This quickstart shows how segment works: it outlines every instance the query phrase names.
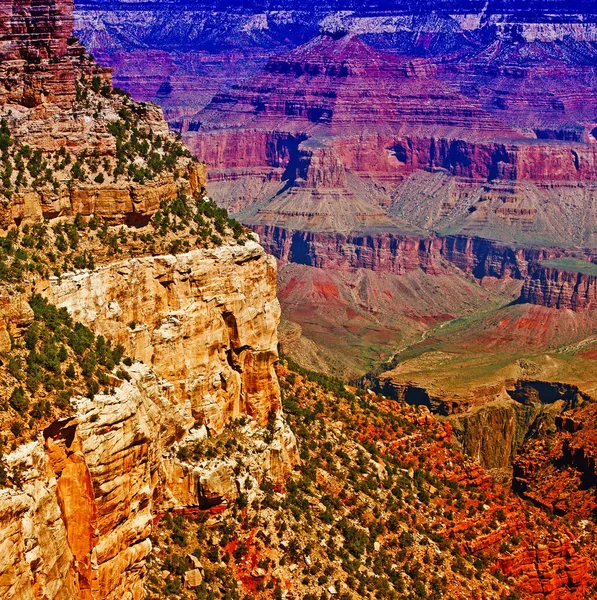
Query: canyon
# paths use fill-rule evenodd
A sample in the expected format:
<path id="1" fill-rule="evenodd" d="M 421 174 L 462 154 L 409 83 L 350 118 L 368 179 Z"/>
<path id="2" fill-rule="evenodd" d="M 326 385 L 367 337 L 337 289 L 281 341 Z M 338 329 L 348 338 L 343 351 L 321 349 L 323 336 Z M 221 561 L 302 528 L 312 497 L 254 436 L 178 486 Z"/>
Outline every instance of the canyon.
<path id="1" fill-rule="evenodd" d="M 527 4 L 523 11 L 516 2 L 465 3 L 450 1 L 431 6 L 335 3 L 318 4 L 317 8 L 246 5 L 231 15 L 226 3 L 210 2 L 182 8 L 167 4 L 138 7 L 118 2 L 82 3 L 77 10 L 77 32 L 106 63 L 114 66 L 117 80 L 139 98 L 157 100 L 194 155 L 209 165 L 207 193 L 260 235 L 263 246 L 279 260 L 279 294 L 282 307 L 281 348 L 304 365 L 355 380 L 361 377 L 383 389 L 421 389 L 439 405 L 459 406 L 459 414 L 492 402 L 506 402 L 505 415 L 520 409 L 507 393 L 520 378 L 544 377 L 546 384 L 576 385 L 585 394 L 594 393 L 595 297 L 595 65 L 597 16 L 591 4 Z M 507 434 L 517 442 L 495 462 L 488 450 L 485 467 L 507 468 L 530 423 Z M 201 62 L 210 66 L 209 88 L 198 71 L 190 73 Z M 451 373 L 472 369 L 463 386 Z M 127 55 L 135 60 L 136 74 L 122 63 Z M 159 60 L 169 65 L 158 72 Z"/>
<path id="2" fill-rule="evenodd" d="M 195 156 L 209 164 L 207 193 L 258 234 L 263 245 L 279 261 L 278 286 L 282 310 L 280 348 L 304 366 L 354 380 L 406 403 L 425 405 L 452 425 L 456 443 L 497 478 L 509 480 L 518 452 L 527 453 L 526 439 L 549 428 L 571 407 L 568 397 L 520 402 L 515 390 L 533 383 L 576 390 L 583 397 L 593 397 L 596 388 L 594 350 L 597 343 L 595 267 L 595 88 L 596 18 L 592 6 L 553 6 L 549 14 L 536 4 L 523 11 L 513 2 L 475 6 L 451 1 L 439 7 L 321 5 L 310 14 L 254 5 L 229 16 L 224 5 L 216 3 L 176 11 L 177 26 L 149 41 L 148 33 L 172 18 L 174 7 L 144 6 L 146 25 L 135 32 L 170 61 L 167 94 L 150 96 L 164 106 L 171 127 L 180 133 Z M 77 29 L 123 77 L 122 86 L 148 99 L 150 78 L 121 69 L 122 58 L 131 52 L 138 62 L 145 49 L 126 38 L 123 22 L 140 17 L 136 9 L 121 3 L 81 4 Z M 208 95 L 197 79 L 196 92 L 178 78 L 191 58 L 201 55 L 215 73 Z M 101 22 L 110 41 L 92 37 L 90 24 Z M 221 35 L 212 38 L 207 23 L 218 15 Z M 241 52 L 250 57 L 241 68 L 230 68 Z M 178 94 L 193 98 L 197 105 L 177 101 Z"/>
<path id="3" fill-rule="evenodd" d="M 536 2 L 522 8 L 515 2 L 464 3 L 451 1 L 431 6 L 325 3 L 313 8 L 246 5 L 231 15 L 225 2 L 209 2 L 182 8 L 167 4 L 138 7 L 118 2 L 81 3 L 77 12 L 77 31 L 134 94 L 162 103 L 171 127 L 180 133 L 195 156 L 209 164 L 208 194 L 258 233 L 265 248 L 278 259 L 280 300 L 283 308 L 281 348 L 302 363 L 322 371 L 356 379 L 369 371 L 382 387 L 390 377 L 399 388 L 424 382 L 432 396 L 438 385 L 421 374 L 437 362 L 435 353 L 485 352 L 494 385 L 458 389 L 447 372 L 441 401 L 478 404 L 499 399 L 520 375 L 528 376 L 517 364 L 542 364 L 545 351 L 556 367 L 537 367 L 550 381 L 580 386 L 585 393 L 593 392 L 591 349 L 596 340 L 592 316 L 595 309 L 595 91 L 596 14 L 589 2 L 572 7 L 556 2 L 547 10 Z M 211 66 L 209 89 L 187 68 L 199 60 Z M 153 71 L 134 74 L 122 65 L 129 53 Z M 581 381 L 561 354 L 586 362 L 586 382 Z M 155 60 L 142 60 L 145 51 L 169 63 L 158 75 Z M 406 359 L 402 369 L 392 367 Z"/>
<path id="4" fill-rule="evenodd" d="M 83 45 L 72 35 L 74 7 L 70 1 L 0 2 L 0 378 L 0 597 L 9 599 L 314 598 L 420 597 L 581 599 L 595 594 L 595 480 L 593 399 L 597 393 L 593 219 L 592 5 L 573 13 L 554 2 L 561 22 L 551 23 L 534 1 L 522 15 L 513 4 L 442 3 L 447 13 L 425 20 L 408 3 L 395 14 L 384 4 L 355 6 L 341 1 L 289 11 L 203 2 L 189 8 L 99 2 L 76 7 Z M 564 70 L 575 60 L 583 79 L 577 95 L 552 84 L 549 107 L 537 102 L 542 86 L 522 86 L 514 99 L 497 104 L 506 80 L 526 78 L 508 65 L 491 74 L 496 86 L 481 93 L 469 69 L 485 82 L 487 64 L 510 63 L 514 44 L 533 66 Z M 358 387 L 328 374 L 358 375 Z"/>
<path id="5" fill-rule="evenodd" d="M 367 360 L 355 352 L 352 361 L 332 359 L 339 337 L 322 334 L 309 317 L 312 298 L 301 305 L 285 296 L 286 280 L 295 280 L 299 269 L 309 281 L 312 268 L 339 271 L 338 279 L 361 269 L 399 276 L 394 287 L 406 282 L 404 274 L 418 270 L 439 276 L 458 269 L 475 278 L 479 297 L 489 277 L 503 280 L 503 305 L 513 301 L 578 312 L 593 310 L 595 292 L 589 276 L 566 266 L 570 260 L 584 260 L 589 271 L 594 257 L 595 190 L 594 97 L 595 14 L 588 5 L 573 11 L 559 5 L 549 17 L 537 6 L 521 12 L 513 3 L 476 7 L 448 1 L 442 11 L 417 12 L 408 7 L 345 7 L 324 4 L 310 16 L 301 10 L 280 13 L 273 7 L 247 7 L 231 17 L 220 3 L 177 10 L 169 6 L 136 8 L 118 3 L 81 4 L 77 14 L 77 28 L 83 39 L 123 76 L 122 84 L 141 98 L 151 98 L 164 105 L 171 127 L 179 132 L 194 154 L 209 165 L 207 188 L 210 196 L 259 233 L 263 244 L 280 262 L 281 293 L 288 352 L 301 347 L 313 366 L 354 378 L 412 338 L 409 324 L 400 333 L 380 311 L 375 314 Z M 197 82 L 194 91 L 172 75 L 168 96 L 148 95 L 146 75 L 127 76 L 119 65 L 128 51 L 139 59 L 146 49 L 127 38 L 127 22 L 139 23 L 142 15 L 145 23 L 134 31 L 173 63 L 170 73 L 177 73 L 199 54 L 213 72 L 209 93 Z M 456 300 L 451 310 L 443 303 L 421 316 L 427 324 L 466 315 Z M 339 283 L 347 312 L 360 312 L 348 281 Z M 175 13 L 177 25 L 150 39 Z M 176 100 L 178 94 L 194 98 L 195 108 Z M 217 15 L 221 24 L 217 38 L 210 27 Z M 541 261 L 563 259 L 546 270 Z M 235 67 L 239 52 L 246 53 L 242 66 Z M 375 333 L 384 328 L 393 335 Z"/>

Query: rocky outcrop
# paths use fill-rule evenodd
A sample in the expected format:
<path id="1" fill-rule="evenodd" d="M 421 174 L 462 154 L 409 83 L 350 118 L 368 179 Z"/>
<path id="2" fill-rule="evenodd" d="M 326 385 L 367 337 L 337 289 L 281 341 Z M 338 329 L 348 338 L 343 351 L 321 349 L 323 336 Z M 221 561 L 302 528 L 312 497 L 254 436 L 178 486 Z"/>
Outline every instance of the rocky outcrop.
<path id="1" fill-rule="evenodd" d="M 41 267 L 15 290 L 4 277 L 5 292 L 0 297 L 0 349 L 4 366 L 7 352 L 25 352 L 19 327 L 41 317 L 27 303 L 34 288 L 92 328 L 91 340 L 101 341 L 100 334 L 124 348 L 109 366 L 97 367 L 93 349 L 87 354 L 94 363 L 80 388 L 71 377 L 60 408 L 52 404 L 43 390 L 44 416 L 31 416 L 39 430 L 29 429 L 28 444 L 5 448 L 5 438 L 0 444 L 0 597 L 17 600 L 140 600 L 145 597 L 144 582 L 155 516 L 163 511 L 219 505 L 223 508 L 267 480 L 280 490 L 298 459 L 295 438 L 282 416 L 279 387 L 273 365 L 277 359 L 277 328 L 280 312 L 276 296 L 276 262 L 241 231 L 234 239 L 223 231 L 214 250 L 195 250 L 184 254 L 106 261 L 98 269 L 67 273 L 49 280 Z M 138 104 L 111 87 L 110 73 L 97 65 L 71 35 L 73 2 L 0 2 L 0 105 L 3 176 L 0 185 L 0 229 L 58 218 L 75 232 L 86 216 L 109 221 L 144 227 L 159 207 L 177 197 L 187 206 L 189 193 L 199 200 L 206 181 L 206 166 L 196 164 L 169 132 L 158 107 Z M 206 446 L 225 431 L 236 431 L 243 442 L 242 449 L 223 457 L 205 451 Z M 59 390 L 65 390 L 62 367 L 55 365 Z M 12 357 L 14 374 L 21 368 L 21 357 Z M 102 394 L 91 372 L 102 378 Z M 87 383 L 89 397 L 80 396 Z M 138 241 L 138 231 L 127 230 Z"/>
<path id="2" fill-rule="evenodd" d="M 71 35 L 74 20 L 72 2 L 57 0 L 41 4 L 28 0 L 20 0 L 16 2 L 9 0 L 3 0 L 0 4 L 0 60 L 62 57 L 67 53 L 68 39 Z"/>
<path id="3" fill-rule="evenodd" d="M 499 401 L 489 402 L 450 419 L 455 434 L 462 446 L 463 451 L 474 459 L 486 469 L 509 469 L 517 450 L 523 442 L 531 427 L 542 412 L 542 406 L 538 404 L 525 406 L 511 400 Z"/>
<path id="4" fill-rule="evenodd" d="M 112 341 L 123 344 L 136 361 L 124 371 L 122 365 L 106 375 L 109 385 L 92 399 L 79 396 L 71 399 L 71 415 L 48 425 L 37 439 L 1 459 L 16 485 L 0 488 L 0 536 L 3 553 L 0 563 L 0 595 L 4 598 L 28 598 L 102 600 L 143 598 L 147 558 L 152 546 L 150 538 L 156 515 L 167 511 L 229 506 L 242 496 L 248 498 L 265 480 L 282 489 L 298 459 L 295 439 L 282 415 L 278 382 L 273 367 L 277 354 L 278 305 L 275 294 L 276 264 L 255 241 L 248 241 L 242 246 L 225 246 L 212 250 L 197 250 L 181 255 L 132 259 L 62 277 L 40 287 L 47 296 Z M 3 300 L 5 333 L 16 323 L 30 323 L 31 314 L 19 297 Z M 204 451 L 225 432 L 241 442 L 223 457 Z"/>
<path id="5" fill-rule="evenodd" d="M 518 450 L 528 438 L 557 421 L 563 412 L 583 402 L 583 395 L 576 386 L 541 381 L 521 380 L 508 387 L 507 393 L 510 398 L 487 403 L 474 407 L 461 415 L 454 416 L 450 421 L 465 453 L 473 457 L 487 469 L 509 469 L 515 459 Z"/>
<path id="6" fill-rule="evenodd" d="M 137 360 L 123 380 L 111 375 L 112 393 L 73 400 L 73 415 L 47 427 L 40 439 L 6 457 L 8 468 L 21 473 L 22 490 L 0 489 L 0 524 L 4 548 L 0 589 L 4 598 L 78 598 L 90 600 L 144 597 L 145 560 L 151 549 L 150 536 L 157 511 L 228 504 L 266 479 L 282 487 L 298 458 L 294 437 L 281 415 L 279 390 L 273 364 L 277 356 L 275 332 L 280 313 L 275 294 L 275 264 L 254 241 L 243 246 L 225 247 L 211 251 L 199 250 L 183 255 L 134 259 L 53 280 L 44 293 L 109 339 L 124 345 Z M 232 425 L 240 417 L 245 418 L 236 435 L 243 439 L 243 455 L 190 460 L 193 448 Z"/>
<path id="7" fill-rule="evenodd" d="M 444 258 L 466 272 L 473 274 L 476 278 L 490 277 L 520 279 L 525 279 L 529 272 L 529 265 L 535 261 L 547 259 L 557 256 L 564 251 L 556 248 L 518 247 L 474 236 L 456 235 L 443 237 L 441 252 Z"/>
<path id="8" fill-rule="evenodd" d="M 555 514 L 581 518 L 589 518 L 597 508 L 597 498 L 595 492 L 597 481 L 597 463 L 595 454 L 594 407 L 589 403 L 562 414 L 549 426 L 539 431 L 522 446 L 513 463 L 513 488 L 521 495 L 535 504 L 554 512 Z"/>
<path id="9" fill-rule="evenodd" d="M 476 143 L 461 139 L 414 138 L 410 137 L 402 141 L 396 141 L 391 148 L 404 166 L 404 175 L 419 169 L 443 168 L 455 176 L 473 180 L 489 181 L 493 180 L 510 181 L 528 180 L 537 182 L 574 181 L 593 181 L 597 168 L 597 149 L 590 145 L 569 143 L 553 144 L 520 141 L 508 143 Z"/>
<path id="10" fill-rule="evenodd" d="M 0 187 L 0 229 L 5 230 L 17 224 L 80 214 L 140 225 L 146 224 L 162 200 L 173 200 L 181 190 L 189 194 L 201 191 L 206 183 L 205 168 L 191 160 L 187 151 L 180 148 L 169 131 L 158 106 L 130 102 L 122 92 L 112 87 L 110 70 L 99 66 L 72 35 L 73 17 L 73 2 L 59 0 L 44 3 L 6 2 L 0 5 L 0 115 L 4 135 L 10 136 L 3 144 L 3 175 Z M 137 138 L 159 136 L 158 147 L 154 148 L 147 139 L 141 152 L 145 158 L 136 158 L 139 148 L 136 143 L 122 150 L 132 120 L 136 123 Z M 123 119 L 130 124 L 124 129 L 117 124 Z M 149 155 L 153 156 L 153 169 L 148 168 Z"/>
<path id="11" fill-rule="evenodd" d="M 172 444 L 187 437 L 193 438 L 193 419 L 188 406 L 174 404 L 169 397 L 172 386 L 160 379 L 145 365 L 137 363 L 129 369 L 130 382 L 122 381 L 112 394 L 76 399 L 73 416 L 53 424 L 44 431 L 43 438 L 19 449 L 7 457 L 8 466 L 21 472 L 22 490 L 0 490 L 0 523 L 3 551 L 0 567 L 2 574 L 0 589 L 3 598 L 76 598 L 93 600 L 122 598 L 139 599 L 144 597 L 145 560 L 151 550 L 150 537 L 155 511 L 201 505 L 203 496 L 216 497 L 218 503 L 235 500 L 242 470 L 230 472 L 227 485 L 235 493 L 226 495 L 214 474 L 224 467 L 216 461 L 206 461 L 191 474 L 176 458 Z M 274 483 L 281 482 L 296 459 L 294 438 L 281 418 L 273 428 L 273 440 L 266 453 L 256 451 L 246 456 L 253 477 L 259 482 L 272 474 Z M 248 432 L 258 431 L 254 421 L 246 426 Z M 282 461 L 285 466 L 276 468 L 276 460 Z"/>
<path id="12" fill-rule="evenodd" d="M 36 598 L 35 589 L 42 594 L 48 591 L 52 598 L 77 598 L 78 584 L 74 566 L 74 557 L 68 543 L 66 530 L 56 495 L 56 481 L 46 479 L 47 459 L 42 444 L 35 442 L 21 448 L 9 457 L 11 461 L 20 465 L 25 469 L 23 490 L 13 490 L 5 488 L 0 491 L 0 526 L 2 533 L 0 568 L 2 575 L 0 582 L 0 594 L 6 598 Z"/>
<path id="13" fill-rule="evenodd" d="M 53 279 L 45 293 L 52 302 L 67 308 L 74 318 L 90 326 L 95 332 L 124 345 L 129 354 L 153 367 L 158 374 L 172 383 L 171 400 L 181 405 L 188 404 L 195 420 L 206 423 L 211 432 L 220 432 L 229 420 L 247 413 L 263 425 L 270 413 L 279 410 L 279 391 L 273 365 L 277 357 L 276 327 L 281 313 L 275 293 L 276 268 L 274 262 L 257 243 L 250 241 L 244 246 L 227 246 L 214 250 L 197 250 L 177 256 L 150 257 L 120 261 L 94 271 L 63 275 L 60 279 Z"/>
<path id="14" fill-rule="evenodd" d="M 455 437 L 463 451 L 486 469 L 494 471 L 496 475 L 508 472 L 518 450 L 528 438 L 551 425 L 562 420 L 561 413 L 579 405 L 589 398 L 577 386 L 552 382 L 527 379 L 515 381 L 503 381 L 501 385 L 469 391 L 468 395 L 459 395 L 427 390 L 423 386 L 404 382 L 392 377 L 392 372 L 379 376 L 373 383 L 378 390 L 389 397 L 414 406 L 423 406 L 447 421 Z"/>
<path id="15" fill-rule="evenodd" d="M 520 301 L 549 307 L 557 309 L 567 309 L 577 311 L 597 310 L 597 276 L 586 272 L 578 272 L 539 264 L 535 264 L 524 284 L 521 292 Z M 587 268 L 593 267 L 592 263 L 588 263 Z"/>
<path id="16" fill-rule="evenodd" d="M 534 548 L 530 548 L 514 557 L 507 556 L 501 557 L 498 561 L 498 566 L 504 575 L 519 578 L 526 591 L 533 597 L 552 599 L 563 598 L 583 598 L 587 592 L 584 582 L 590 570 L 590 562 L 579 554 L 573 543 L 568 539 L 562 540 L 553 538 L 542 543 L 536 543 Z M 570 589 L 564 591 L 566 587 Z"/>
<path id="17" fill-rule="evenodd" d="M 0 207 L 0 226 L 6 229 L 15 224 L 37 222 L 41 219 L 50 219 L 80 215 L 88 217 L 94 216 L 105 219 L 113 223 L 125 223 L 133 225 L 144 225 L 159 208 L 162 201 L 174 199 L 178 193 L 178 187 L 172 178 L 164 178 L 157 182 L 141 184 L 132 182 L 122 185 L 109 185 L 98 186 L 74 184 L 57 192 L 34 190 L 15 194 L 9 205 Z M 188 175 L 190 182 L 189 189 L 191 193 L 198 192 L 204 188 L 206 181 L 204 165 L 189 165 Z"/>
<path id="18" fill-rule="evenodd" d="M 2 568 L 4 588 L 3 598 L 142 598 L 143 561 L 151 547 L 152 492 L 156 485 L 161 445 L 176 433 L 176 409 L 167 401 L 155 378 L 142 366 L 133 369 L 133 384 L 123 383 L 112 396 L 99 396 L 92 402 L 80 398 L 75 415 L 46 429 L 42 439 L 19 449 L 7 457 L 7 463 L 22 472 L 23 487 L 19 494 L 7 489 L 2 491 L 5 510 L 13 509 L 11 519 L 3 522 L 3 539 L 11 528 L 20 533 L 18 544 L 13 544 L 3 556 L 5 565 L 20 565 L 19 571 Z M 13 510 L 20 496 L 22 507 L 20 511 Z"/>

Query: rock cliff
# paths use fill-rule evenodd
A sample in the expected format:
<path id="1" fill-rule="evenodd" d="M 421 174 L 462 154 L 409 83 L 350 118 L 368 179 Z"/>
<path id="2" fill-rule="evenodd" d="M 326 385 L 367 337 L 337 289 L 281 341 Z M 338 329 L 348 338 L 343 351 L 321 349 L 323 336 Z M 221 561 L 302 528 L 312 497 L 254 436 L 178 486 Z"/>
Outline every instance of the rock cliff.
<path id="1" fill-rule="evenodd" d="M 15 224 L 47 218 L 81 215 L 96 215 L 115 221 L 146 222 L 163 200 L 174 199 L 183 180 L 188 193 L 199 192 L 205 183 L 205 172 L 176 141 L 170 133 L 159 108 L 154 105 L 133 103 L 125 92 L 112 86 L 110 70 L 99 66 L 72 34 L 73 2 L 30 3 L 25 1 L 4 3 L 0 8 L 3 31 L 0 35 L 0 118 L 2 125 L 2 150 L 0 192 L 0 226 L 4 230 Z"/>
<path id="2" fill-rule="evenodd" d="M 73 317 L 117 343 L 123 344 L 128 354 L 153 367 L 157 374 L 171 383 L 170 399 L 173 403 L 189 407 L 194 419 L 205 424 L 211 433 L 220 433 L 227 422 L 242 415 L 248 415 L 264 426 L 271 412 L 279 411 L 279 391 L 273 365 L 277 357 L 276 329 L 280 315 L 276 291 L 276 269 L 274 260 L 255 242 L 250 241 L 243 245 L 211 250 L 198 250 L 174 256 L 154 256 L 116 262 L 89 272 L 63 275 L 60 279 L 51 279 L 46 294 L 55 305 L 67 308 Z"/>
<path id="3" fill-rule="evenodd" d="M 505 244 L 491 240 L 461 235 L 441 237 L 422 236 L 414 232 L 398 233 L 380 233 L 367 235 L 301 231 L 274 226 L 260 225 L 253 227 L 259 234 L 266 249 L 284 264 L 288 262 L 341 270 L 352 270 L 362 268 L 399 274 L 420 269 L 430 274 L 442 272 L 442 263 L 449 263 L 479 279 L 486 277 L 507 278 L 524 280 L 534 272 L 536 262 L 565 254 L 563 249 L 544 249 L 528 247 L 513 248 Z"/>
<path id="4" fill-rule="evenodd" d="M 67 53 L 68 39 L 71 35 L 73 26 L 73 5 L 68 2 L 49 2 L 41 5 L 31 2 L 20 2 L 16 11 L 15 4 L 9 0 L 4 0 L 0 6 L 2 33 L 0 37 L 0 57 L 4 60 L 15 58 L 27 58 L 31 57 L 46 58 L 53 56 L 60 58 Z"/>
<path id="5" fill-rule="evenodd" d="M 5 243 L 1 250 L 0 361 L 4 390 L 0 399 L 0 597 L 16 599 L 143 599 L 156 516 L 170 511 L 216 507 L 221 510 L 244 497 L 253 485 L 269 485 L 281 490 L 298 459 L 295 439 L 283 417 L 276 373 L 278 308 L 275 263 L 241 225 L 205 198 L 206 171 L 170 133 L 158 106 L 134 102 L 127 94 L 111 86 L 110 71 L 97 65 L 72 35 L 73 2 L 0 3 L 0 225 Z M 221 443 L 228 431 L 244 445 L 222 456 L 205 449 Z"/>
<path id="6" fill-rule="evenodd" d="M 177 459 L 174 444 L 193 434 L 194 420 L 188 405 L 172 403 L 170 383 L 157 377 L 151 368 L 137 362 L 129 370 L 130 381 L 122 381 L 111 395 L 76 399 L 73 416 L 54 423 L 46 429 L 40 439 L 20 448 L 6 457 L 7 464 L 21 472 L 22 485 L 19 490 L 3 489 L 0 494 L 3 547 L 1 594 L 3 598 L 79 598 L 84 599 L 143 598 L 146 561 L 152 546 L 150 539 L 155 514 L 158 510 L 198 506 L 202 497 L 218 497 L 218 502 L 232 501 L 237 493 L 236 476 L 232 473 L 221 481 L 216 475 L 223 467 L 218 461 L 205 461 L 193 471 Z M 264 453 L 263 449 L 249 457 L 249 473 L 259 481 L 274 474 L 274 482 L 284 481 L 294 460 L 294 439 L 280 419 L 273 430 L 272 450 Z M 250 430 L 253 436 L 260 430 L 255 423 Z"/>
<path id="7" fill-rule="evenodd" d="M 597 270 L 593 273 L 594 264 L 587 262 L 583 272 L 582 262 L 578 261 L 580 267 L 578 271 L 566 267 L 565 261 L 560 268 L 548 265 L 535 264 L 524 283 L 519 301 L 542 305 L 557 309 L 567 309 L 577 311 L 588 311 L 597 309 Z"/>
<path id="8" fill-rule="evenodd" d="M 432 61 L 377 50 L 352 34 L 321 36 L 284 55 L 273 57 L 258 75 L 217 95 L 192 120 L 176 123 L 193 153 L 215 167 L 210 191 L 219 200 L 240 213 L 244 222 L 251 225 L 275 225 L 310 231 L 325 229 L 342 233 L 378 231 L 407 224 L 446 234 L 456 232 L 517 245 L 594 247 L 593 222 L 579 223 L 576 216 L 594 202 L 595 190 L 592 184 L 597 168 L 595 149 L 588 132 L 567 136 L 523 127 L 506 111 L 500 112 L 479 104 L 478 98 L 458 90 Z M 526 68 L 542 81 L 548 76 L 525 64 L 521 78 L 526 78 Z M 280 188 L 257 187 L 256 180 L 281 182 Z M 250 210 L 249 190 L 253 191 L 256 210 Z M 361 217 L 347 222 L 345 212 Z M 320 194 L 306 192 L 313 186 Z"/>

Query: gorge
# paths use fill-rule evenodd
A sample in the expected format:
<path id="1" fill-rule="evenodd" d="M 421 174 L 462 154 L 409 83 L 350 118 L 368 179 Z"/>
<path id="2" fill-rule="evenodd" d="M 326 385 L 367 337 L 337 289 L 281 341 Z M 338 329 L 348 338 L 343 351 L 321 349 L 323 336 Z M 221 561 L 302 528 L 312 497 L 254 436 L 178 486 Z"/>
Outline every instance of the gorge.
<path id="1" fill-rule="evenodd" d="M 258 234 L 265 249 L 279 260 L 278 285 L 283 317 L 280 331 L 281 349 L 306 367 L 356 380 L 403 402 L 426 406 L 447 418 L 461 447 L 497 476 L 511 476 L 511 462 L 548 431 L 557 433 L 562 413 L 579 408 L 568 395 L 590 398 L 595 394 L 595 120 L 595 11 L 591 3 L 573 5 L 505 2 L 465 3 L 450 1 L 431 5 L 324 3 L 314 8 L 250 4 L 230 15 L 225 4 L 214 2 L 184 7 L 145 5 L 142 9 L 116 2 L 83 3 L 79 9 L 77 27 L 83 39 L 99 52 L 130 92 L 161 103 L 172 128 L 180 132 L 193 154 L 209 165 L 207 193 Z M 144 43 L 168 65 L 168 71 L 134 74 L 121 66 L 127 55 L 146 66 Z M 546 402 L 540 392 L 521 403 L 518 388 L 561 389 Z M 125 23 L 142 15 L 145 24 L 134 29 L 139 41 L 131 42 Z M 211 65 L 209 94 L 197 65 Z M 90 33 L 99 27 L 103 38 Z"/>
<path id="2" fill-rule="evenodd" d="M 595 594 L 595 528 L 594 391 L 597 386 L 595 317 L 593 94 L 594 20 L 590 1 L 571 12 L 564 3 L 552 2 L 557 19 L 548 19 L 538 2 L 518 12 L 515 3 L 442 2 L 438 13 L 425 6 L 307 2 L 297 12 L 285 6 L 201 1 L 183 9 L 171 4 L 0 0 L 0 377 L 0 598 L 19 600 L 323 598 L 587 598 Z M 570 63 L 577 64 L 578 91 L 561 84 Z M 541 68 L 558 74 L 559 85 L 541 75 Z M 510 99 L 504 93 L 514 79 L 520 83 Z"/>

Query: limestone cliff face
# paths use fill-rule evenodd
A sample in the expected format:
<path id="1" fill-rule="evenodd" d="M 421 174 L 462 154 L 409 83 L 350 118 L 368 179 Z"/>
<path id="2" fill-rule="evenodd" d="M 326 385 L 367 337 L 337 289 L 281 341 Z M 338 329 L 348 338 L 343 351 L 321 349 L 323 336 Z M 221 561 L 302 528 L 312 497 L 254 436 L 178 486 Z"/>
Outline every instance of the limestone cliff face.
<path id="1" fill-rule="evenodd" d="M 121 372 L 110 375 L 111 393 L 72 399 L 72 416 L 50 424 L 36 440 L 6 456 L 8 468 L 21 474 L 22 489 L 0 488 L 0 597 L 10 599 L 139 600 L 144 597 L 145 560 L 151 550 L 151 534 L 155 515 L 164 510 L 225 505 L 252 491 L 266 478 L 278 486 L 283 485 L 298 459 L 295 439 L 281 413 L 279 386 L 273 367 L 276 358 L 279 306 L 275 296 L 276 264 L 255 241 L 211 250 L 197 250 L 181 255 L 123 260 L 90 272 L 84 271 L 51 281 L 43 290 L 52 301 L 68 308 L 75 317 L 115 342 L 123 344 L 135 360 L 124 379 Z M 223 458 L 191 458 L 193 449 L 227 428 L 243 440 L 242 449 Z"/>
<path id="2" fill-rule="evenodd" d="M 22 470 L 23 486 L 21 491 L 6 489 L 0 490 L 0 526 L 2 554 L 0 560 L 0 597 L 17 600 L 39 598 L 92 600 L 143 599 L 144 560 L 151 550 L 150 536 L 155 510 L 200 505 L 199 494 L 230 501 L 244 485 L 232 471 L 226 480 L 221 474 L 228 467 L 216 461 L 206 461 L 192 472 L 178 461 L 170 450 L 174 441 L 185 437 L 194 422 L 187 407 L 173 404 L 169 398 L 170 385 L 145 365 L 137 363 L 129 370 L 131 382 L 122 382 L 112 395 L 96 396 L 94 400 L 79 398 L 75 403 L 75 415 L 55 423 L 44 431 L 43 438 L 22 447 L 6 458 L 9 465 Z M 281 418 L 274 428 L 274 439 L 268 450 L 248 457 L 250 476 L 258 481 L 275 471 L 277 459 L 290 467 L 295 457 L 294 438 Z"/>
<path id="3" fill-rule="evenodd" d="M 223 247 L 215 250 L 198 250 L 176 256 L 150 257 L 120 261 L 93 271 L 67 275 L 53 280 L 46 292 L 51 301 L 68 309 L 74 318 L 90 326 L 95 332 L 124 345 L 129 354 L 153 367 L 158 374 L 172 384 L 170 400 L 181 405 L 188 404 L 194 419 L 205 424 L 211 432 L 220 432 L 228 420 L 245 414 L 255 418 L 263 426 L 271 412 L 279 410 L 279 390 L 273 366 L 277 356 L 276 327 L 281 313 L 275 292 L 276 271 L 274 258 L 268 256 L 257 243 L 250 241 L 244 246 Z"/>

